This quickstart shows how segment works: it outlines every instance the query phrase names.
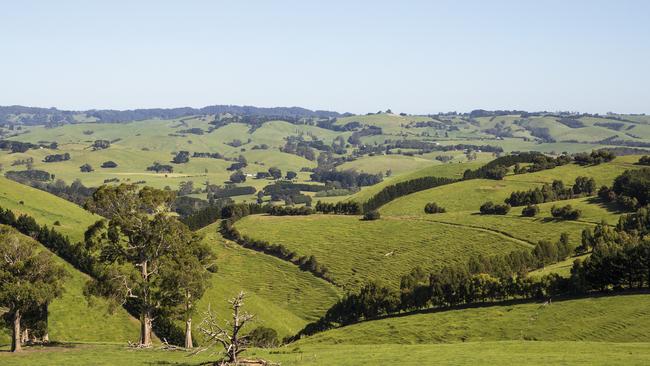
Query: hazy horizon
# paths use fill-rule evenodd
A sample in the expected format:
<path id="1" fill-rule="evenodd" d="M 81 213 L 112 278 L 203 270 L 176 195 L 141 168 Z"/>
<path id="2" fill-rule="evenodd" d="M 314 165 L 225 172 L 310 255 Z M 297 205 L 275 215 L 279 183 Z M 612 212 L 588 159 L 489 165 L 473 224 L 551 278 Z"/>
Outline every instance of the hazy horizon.
<path id="1" fill-rule="evenodd" d="M 647 113 L 650 98 L 648 60 L 650 53 L 650 25 L 645 18 L 650 11 L 650 3 L 630 0 L 617 2 L 591 1 L 528 3 L 513 1 L 480 2 L 422 1 L 391 2 L 375 1 L 308 3 L 296 1 L 262 2 L 191 1 L 182 3 L 159 1 L 92 3 L 80 1 L 27 1 L 4 4 L 0 20 L 0 35 L 4 55 L 0 71 L 0 105 L 21 105 L 68 110 L 200 107 L 218 104 L 266 107 L 289 106 L 363 114 L 389 108 L 397 113 L 424 114 L 452 111 L 512 109 L 532 111 L 574 111 L 594 113 Z"/>

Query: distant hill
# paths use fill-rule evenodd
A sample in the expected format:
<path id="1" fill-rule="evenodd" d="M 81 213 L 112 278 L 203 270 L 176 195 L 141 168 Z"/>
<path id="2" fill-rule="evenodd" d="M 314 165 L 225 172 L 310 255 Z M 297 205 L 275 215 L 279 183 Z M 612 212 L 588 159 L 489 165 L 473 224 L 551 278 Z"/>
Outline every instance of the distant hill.
<path id="1" fill-rule="evenodd" d="M 350 115 L 331 111 L 311 110 L 299 107 L 272 107 L 268 108 L 251 106 L 223 105 L 214 105 L 201 108 L 182 107 L 178 108 L 159 108 L 124 110 L 112 110 L 108 109 L 77 111 L 60 110 L 56 108 L 47 108 L 16 106 L 0 106 L 0 123 L 15 123 L 27 125 L 60 124 L 65 124 L 78 122 L 91 121 L 115 123 L 151 119 L 172 119 L 195 115 L 217 115 L 226 113 L 243 116 L 266 116 L 300 118 L 310 117 L 325 118 L 332 118 Z"/>

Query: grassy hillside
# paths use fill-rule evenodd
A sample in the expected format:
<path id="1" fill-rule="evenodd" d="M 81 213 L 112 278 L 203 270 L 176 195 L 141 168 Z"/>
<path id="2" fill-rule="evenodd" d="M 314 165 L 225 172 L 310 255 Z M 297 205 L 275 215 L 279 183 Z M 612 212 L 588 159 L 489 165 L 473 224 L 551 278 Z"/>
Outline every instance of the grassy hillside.
<path id="1" fill-rule="evenodd" d="M 444 164 L 432 164 L 425 168 L 389 177 L 374 186 L 364 187 L 357 193 L 345 199 L 361 202 L 365 202 L 388 185 L 392 185 L 401 182 L 427 176 L 432 176 L 454 178 L 461 178 L 465 170 L 470 169 L 476 169 L 492 158 L 492 154 L 478 154 L 478 160 L 470 162 L 463 162 Z"/>
<path id="2" fill-rule="evenodd" d="M 598 186 L 612 184 L 614 178 L 627 169 L 639 169 L 637 165 L 632 164 L 638 160 L 639 156 L 624 156 L 616 158 L 613 162 L 593 166 L 581 167 L 574 164 L 570 164 L 556 168 L 528 174 L 510 175 L 499 181 L 482 179 L 468 180 L 415 193 L 390 202 L 381 208 L 381 213 L 387 215 L 424 215 L 423 208 L 427 202 L 436 202 L 444 207 L 449 211 L 472 211 L 477 212 L 481 204 L 490 200 L 496 203 L 501 203 L 515 190 L 526 190 L 540 186 L 544 183 L 550 183 L 555 179 L 561 179 L 568 185 L 572 185 L 576 177 L 581 176 L 594 177 Z"/>
<path id="3" fill-rule="evenodd" d="M 74 241 L 78 241 L 83 238 L 83 234 L 87 227 L 99 219 L 99 216 L 94 215 L 75 204 L 40 190 L 29 187 L 7 179 L 0 176 L 0 206 L 6 208 L 10 209 L 16 214 L 27 214 L 35 218 L 39 224 L 46 224 L 53 227 L 54 222 L 59 221 L 60 226 L 55 226 L 57 230 L 64 234 L 69 236 Z"/>
<path id="4" fill-rule="evenodd" d="M 243 248 L 238 245 L 224 240 L 217 232 L 218 224 L 213 224 L 199 231 L 210 245 L 217 257 L 218 273 L 212 276 L 210 287 L 199 303 L 196 326 L 200 323 L 201 314 L 209 305 L 223 320 L 230 316 L 227 300 L 233 297 L 241 290 L 246 292 L 248 299 L 245 306 L 248 311 L 256 315 L 256 320 L 251 328 L 263 325 L 277 330 L 281 337 L 294 334 L 308 323 L 317 319 L 334 303 L 338 300 L 340 293 L 335 287 L 307 272 L 302 271 L 292 264 L 268 255 Z"/>
<path id="5" fill-rule="evenodd" d="M 236 225 L 242 234 L 258 239 L 263 239 L 275 244 L 282 244 L 301 255 L 315 255 L 318 261 L 328 267 L 336 283 L 347 289 L 359 287 L 371 279 L 381 280 L 392 286 L 398 286 L 400 277 L 418 265 L 428 269 L 437 268 L 445 264 L 465 260 L 470 256 L 481 254 L 506 253 L 516 249 L 532 247 L 527 243 L 488 230 L 439 224 L 420 220 L 412 220 L 396 218 L 387 218 L 375 221 L 360 221 L 359 217 L 332 215 L 320 215 L 285 217 L 254 215 L 240 220 Z"/>
<path id="6" fill-rule="evenodd" d="M 62 296 L 54 300 L 49 307 L 49 333 L 51 341 L 64 342 L 106 342 L 125 343 L 129 340 L 136 341 L 139 336 L 139 322 L 121 308 L 117 308 L 113 313 L 109 312 L 108 304 L 103 299 L 94 299 L 90 304 L 82 293 L 88 277 L 55 255 L 55 261 L 63 265 L 69 276 L 64 283 L 64 292 Z M 7 330 L 3 329 L 4 336 L 0 336 L 0 342 L 6 344 L 11 340 L 6 336 Z M 38 244 L 44 250 L 48 249 Z M 26 240 L 33 240 L 27 237 Z"/>
<path id="7" fill-rule="evenodd" d="M 637 294 L 567 300 L 555 300 L 550 304 L 533 303 L 510 305 L 499 305 L 420 313 L 364 322 L 320 333 L 302 341 L 298 344 L 383 344 L 387 343 L 404 344 L 499 341 L 512 340 L 559 341 L 640 342 L 650 342 L 650 294 Z"/>

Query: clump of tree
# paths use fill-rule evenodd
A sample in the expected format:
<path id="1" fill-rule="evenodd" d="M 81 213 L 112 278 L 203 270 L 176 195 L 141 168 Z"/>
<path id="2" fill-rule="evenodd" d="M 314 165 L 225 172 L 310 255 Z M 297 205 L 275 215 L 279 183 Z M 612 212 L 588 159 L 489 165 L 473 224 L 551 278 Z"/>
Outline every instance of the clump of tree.
<path id="1" fill-rule="evenodd" d="M 383 174 L 381 173 L 374 174 L 366 173 L 359 173 L 353 170 L 339 171 L 332 169 L 324 169 L 318 168 L 310 175 L 312 181 L 324 183 L 338 182 L 342 188 L 369 186 L 379 183 L 383 180 Z"/>
<path id="2" fill-rule="evenodd" d="M 173 169 L 172 165 L 162 164 L 158 162 L 154 162 L 153 165 L 150 166 L 145 169 L 148 171 L 153 171 L 157 173 L 173 173 Z"/>
<path id="3" fill-rule="evenodd" d="M 480 213 L 482 214 L 501 215 L 505 215 L 510 211 L 511 207 L 509 204 L 494 204 L 493 202 L 489 201 L 487 202 L 486 202 L 480 206 Z"/>
<path id="4" fill-rule="evenodd" d="M 220 199 L 214 200 L 206 207 L 196 210 L 189 214 L 183 215 L 181 221 L 189 227 L 190 229 L 195 231 L 211 224 L 221 218 L 221 213 L 223 208 L 235 204 L 229 197 L 224 199 Z"/>
<path id="5" fill-rule="evenodd" d="M 574 161 L 579 165 L 596 165 L 607 162 L 611 161 L 615 158 L 615 154 L 609 150 L 601 149 L 603 150 L 593 150 L 590 154 L 586 153 L 578 153 L 573 156 Z"/>
<path id="6" fill-rule="evenodd" d="M 95 150 L 100 150 L 109 148 L 111 144 L 110 141 L 106 140 L 95 140 L 92 145 L 92 149 Z"/>
<path id="7" fill-rule="evenodd" d="M 26 152 L 30 149 L 35 149 L 39 148 L 39 145 L 33 144 L 28 142 L 24 142 L 8 140 L 0 140 L 0 149 L 4 150 L 8 150 L 14 153 L 22 153 Z"/>
<path id="8" fill-rule="evenodd" d="M 387 186 L 380 191 L 363 204 L 363 210 L 366 211 L 377 209 L 387 203 L 402 196 L 439 186 L 448 184 L 458 181 L 450 178 L 428 177 L 422 177 Z"/>
<path id="9" fill-rule="evenodd" d="M 564 200 L 593 195 L 596 193 L 596 184 L 594 178 L 584 177 L 576 177 L 575 184 L 571 187 L 566 187 L 563 181 L 559 180 L 555 180 L 550 184 L 544 184 L 541 188 L 537 187 L 526 191 L 518 191 L 512 192 L 510 196 L 504 201 L 511 206 L 519 206 Z"/>
<path id="10" fill-rule="evenodd" d="M 644 206 L 650 203 L 650 168 L 643 168 L 636 170 L 627 170 L 619 176 L 615 178 L 612 188 L 613 192 L 620 196 L 624 196 L 636 199 L 640 206 Z"/>
<path id="11" fill-rule="evenodd" d="M 246 181 L 246 175 L 243 171 L 239 170 L 237 170 L 237 171 L 231 174 L 229 178 L 229 181 L 232 183 L 242 183 Z"/>
<path id="12" fill-rule="evenodd" d="M 195 128 L 191 128 L 182 130 L 178 130 L 177 132 L 183 134 L 189 134 L 202 135 L 204 134 L 204 130 L 200 128 L 196 127 Z"/>
<path id="13" fill-rule="evenodd" d="M 446 212 L 445 208 L 438 205 L 438 204 L 434 202 L 430 202 L 426 204 L 424 208 L 424 212 L 428 214 L 444 213 Z"/>
<path id="14" fill-rule="evenodd" d="M 273 206 L 269 209 L 268 214 L 274 216 L 299 216 L 310 215 L 316 212 L 312 208 L 304 206 L 299 207 L 283 206 Z"/>
<path id="15" fill-rule="evenodd" d="M 79 168 L 82 173 L 88 173 L 94 171 L 93 167 L 90 164 L 86 163 L 79 167 Z"/>
<path id="16" fill-rule="evenodd" d="M 435 157 L 435 159 L 442 162 L 442 163 L 446 163 L 454 159 L 454 157 L 450 155 L 439 155 Z"/>
<path id="17" fill-rule="evenodd" d="M 247 162 L 234 162 L 226 169 L 229 171 L 235 171 L 240 170 L 248 166 Z"/>
<path id="18" fill-rule="evenodd" d="M 318 201 L 315 206 L 316 211 L 326 214 L 334 214 L 353 215 L 357 215 L 361 213 L 361 207 L 359 203 L 352 201 L 337 202 L 336 204 L 332 203 L 327 203 Z"/>
<path id="19" fill-rule="evenodd" d="M 226 145 L 237 148 L 237 147 L 241 147 L 243 144 L 244 143 L 240 140 L 238 139 L 234 139 L 230 142 L 227 142 Z"/>
<path id="20" fill-rule="evenodd" d="M 570 205 L 564 205 L 566 206 L 559 207 L 553 206 L 551 209 L 551 213 L 554 218 L 565 220 L 577 220 L 581 217 L 582 213 L 581 209 L 574 208 Z"/>
<path id="21" fill-rule="evenodd" d="M 380 219 L 380 215 L 379 211 L 375 210 L 373 210 L 364 213 L 363 218 L 364 221 L 371 221 Z"/>
<path id="22" fill-rule="evenodd" d="M 52 162 L 58 162 L 70 160 L 70 158 L 71 158 L 69 153 L 65 153 L 61 154 L 56 154 L 48 155 L 44 157 L 43 162 L 49 163 Z"/>
<path id="23" fill-rule="evenodd" d="M 562 156 L 555 159 L 547 157 L 540 153 L 534 152 L 529 153 L 522 153 L 503 156 L 497 158 L 489 162 L 483 166 L 475 170 L 466 170 L 463 175 L 463 180 L 480 178 L 501 180 L 507 174 L 508 168 L 516 164 L 527 163 L 531 163 L 534 168 L 540 170 L 545 169 L 549 169 L 568 163 L 567 157 Z M 522 173 L 521 168 L 519 167 L 516 173 Z"/>
<path id="24" fill-rule="evenodd" d="M 221 154 L 217 152 L 194 152 L 192 156 L 194 158 L 205 158 L 220 159 L 224 159 L 224 156 Z"/>
<path id="25" fill-rule="evenodd" d="M 106 161 L 101 164 L 101 168 L 115 168 L 119 165 L 113 161 Z"/>
<path id="26" fill-rule="evenodd" d="M 208 197 L 211 197 L 215 199 L 244 195 L 250 195 L 255 194 L 256 190 L 254 186 L 244 186 L 238 187 L 232 184 L 228 184 L 223 187 L 219 186 L 212 187 L 211 185 L 208 191 Z"/>
<path id="27" fill-rule="evenodd" d="M 268 170 L 269 175 L 272 179 L 277 180 L 282 178 L 282 173 L 280 169 L 276 167 L 270 167 Z"/>
<path id="28" fill-rule="evenodd" d="M 190 155 L 188 151 L 179 151 L 174 157 L 172 160 L 172 163 L 179 164 L 188 163 L 190 158 Z"/>
<path id="29" fill-rule="evenodd" d="M 45 324 L 41 324 L 39 331 L 41 338 L 48 339 L 47 332 L 47 305 L 63 292 L 63 283 L 66 273 L 63 268 L 55 263 L 50 252 L 37 249 L 37 244 L 32 240 L 22 237 L 13 230 L 7 227 L 0 227 L 0 289 L 0 306 L 7 309 L 6 315 L 11 321 L 11 331 L 12 335 L 11 352 L 17 352 L 21 351 L 23 341 L 24 327 L 30 321 L 30 315 L 34 316 L 37 312 L 37 320 L 44 320 Z"/>
<path id="30" fill-rule="evenodd" d="M 522 216 L 527 217 L 533 217 L 539 214 L 540 210 L 538 206 L 534 204 L 529 204 L 523 208 L 522 211 Z"/>
<path id="31" fill-rule="evenodd" d="M 22 183 L 33 181 L 46 182 L 54 179 L 54 175 L 46 171 L 41 170 L 31 169 L 32 170 L 16 171 L 7 171 L 5 174 L 6 177 L 12 180 Z"/>
<path id="32" fill-rule="evenodd" d="M 640 207 L 638 200 L 634 197 L 630 197 L 625 195 L 618 195 L 613 189 L 606 186 L 602 186 L 598 191 L 598 195 L 603 201 L 610 202 L 615 202 L 629 211 L 633 211 Z"/>

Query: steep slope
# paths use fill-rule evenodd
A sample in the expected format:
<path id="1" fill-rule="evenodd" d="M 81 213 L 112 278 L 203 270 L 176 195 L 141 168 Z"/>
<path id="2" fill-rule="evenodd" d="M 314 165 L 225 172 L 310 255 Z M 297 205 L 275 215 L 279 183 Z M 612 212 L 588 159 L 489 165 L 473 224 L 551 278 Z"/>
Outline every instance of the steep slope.
<path id="1" fill-rule="evenodd" d="M 317 319 L 334 303 L 338 300 L 340 293 L 338 289 L 308 272 L 302 271 L 292 264 L 268 255 L 243 248 L 222 238 L 217 231 L 218 222 L 200 230 L 217 256 L 219 272 L 211 277 L 211 286 L 201 300 L 198 306 L 200 313 L 209 307 L 222 318 L 227 318 L 230 314 L 226 302 L 241 290 L 246 292 L 248 299 L 245 304 L 246 310 L 256 315 L 256 321 L 250 328 L 262 325 L 275 329 L 282 337 L 294 334 L 309 322 Z"/>

